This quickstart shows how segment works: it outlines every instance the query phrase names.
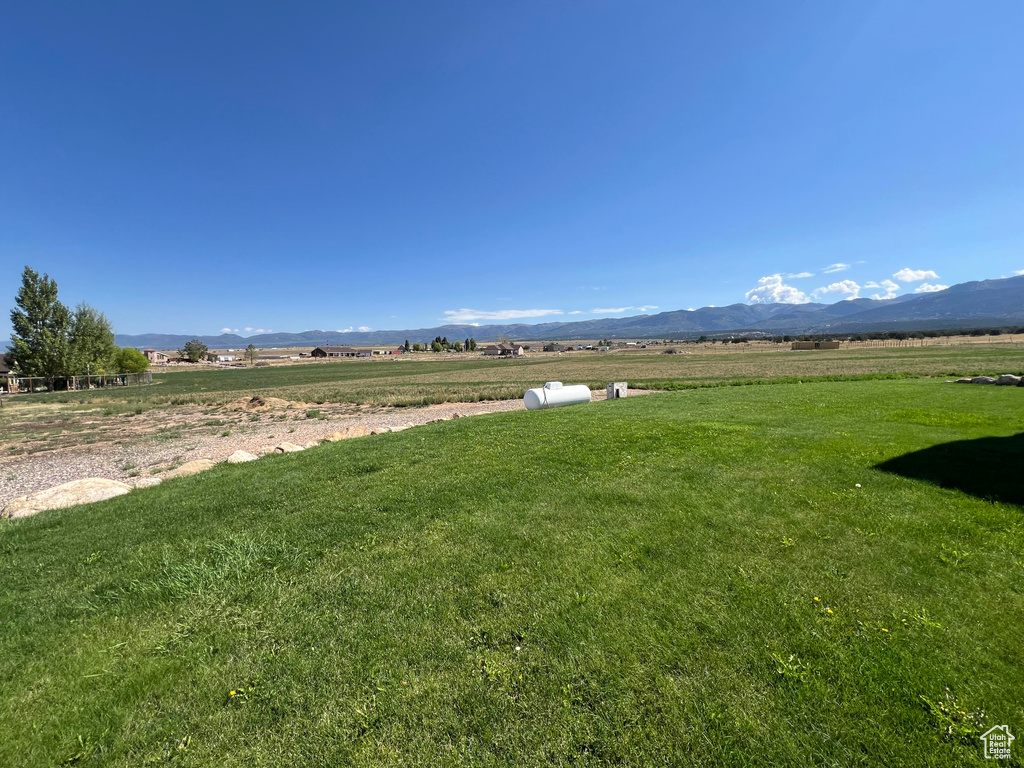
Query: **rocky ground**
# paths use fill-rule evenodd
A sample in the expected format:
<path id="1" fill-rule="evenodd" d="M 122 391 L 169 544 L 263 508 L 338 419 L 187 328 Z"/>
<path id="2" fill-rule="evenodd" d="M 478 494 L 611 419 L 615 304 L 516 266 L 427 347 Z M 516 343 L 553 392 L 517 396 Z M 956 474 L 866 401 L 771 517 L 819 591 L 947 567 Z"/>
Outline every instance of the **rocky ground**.
<path id="1" fill-rule="evenodd" d="M 0 510 L 13 498 L 82 478 L 105 478 L 139 486 L 185 463 L 200 459 L 223 461 L 234 452 L 243 449 L 259 456 L 273 450 L 274 446 L 285 441 L 302 446 L 320 442 L 336 432 L 356 425 L 374 429 L 401 429 L 437 421 L 503 411 L 524 410 L 522 399 L 473 403 L 450 403 L 414 408 L 386 408 L 363 411 L 346 407 L 313 406 L 321 417 L 307 417 L 307 405 L 276 401 L 248 407 L 242 402 L 217 414 L 223 423 L 210 427 L 210 411 L 196 408 L 168 409 L 150 414 L 146 420 L 125 421 L 125 428 L 104 431 L 105 438 L 86 444 L 73 444 L 21 455 L 0 457 Z M 173 430 L 153 428 L 154 422 L 173 425 Z M 604 391 L 593 392 L 594 401 L 605 399 Z M 630 396 L 646 393 L 631 389 Z"/>

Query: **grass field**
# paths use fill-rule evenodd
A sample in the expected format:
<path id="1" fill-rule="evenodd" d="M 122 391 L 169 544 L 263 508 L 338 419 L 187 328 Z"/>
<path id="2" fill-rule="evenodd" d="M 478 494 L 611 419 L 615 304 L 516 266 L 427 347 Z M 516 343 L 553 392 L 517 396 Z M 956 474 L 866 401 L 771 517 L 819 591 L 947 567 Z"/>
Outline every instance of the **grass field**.
<path id="1" fill-rule="evenodd" d="M 0 525 L 0 764 L 5 765 L 657 765 L 984 765 L 978 734 L 995 724 L 1024 727 L 1024 500 L 1021 390 L 908 379 L 698 389 L 544 412 L 485 415 L 212 470 L 103 503 Z M 966 361 L 914 359 L 920 373 L 1014 370 L 1006 356 Z M 607 365 L 580 360 L 575 378 L 615 379 Z M 644 374 L 652 380 L 681 376 L 657 357 Z M 504 367 L 480 367 L 465 375 L 484 381 Z"/>

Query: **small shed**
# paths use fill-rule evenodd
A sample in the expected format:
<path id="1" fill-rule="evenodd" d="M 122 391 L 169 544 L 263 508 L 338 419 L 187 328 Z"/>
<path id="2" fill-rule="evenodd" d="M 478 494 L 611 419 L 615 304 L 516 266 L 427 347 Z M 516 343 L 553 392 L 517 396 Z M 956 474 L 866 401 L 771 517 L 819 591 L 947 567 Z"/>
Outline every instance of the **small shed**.
<path id="1" fill-rule="evenodd" d="M 794 341 L 791 346 L 791 350 L 835 350 L 840 348 L 840 342 L 836 341 Z"/>

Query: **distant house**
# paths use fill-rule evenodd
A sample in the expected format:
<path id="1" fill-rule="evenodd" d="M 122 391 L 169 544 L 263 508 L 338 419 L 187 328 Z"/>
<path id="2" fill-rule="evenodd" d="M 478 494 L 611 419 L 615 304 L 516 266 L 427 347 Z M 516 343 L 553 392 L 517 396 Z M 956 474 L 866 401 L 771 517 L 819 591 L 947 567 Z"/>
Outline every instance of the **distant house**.
<path id="1" fill-rule="evenodd" d="M 233 362 L 237 359 L 235 355 L 219 354 L 215 356 L 217 362 Z"/>
<path id="2" fill-rule="evenodd" d="M 324 346 L 313 349 L 310 354 L 311 357 L 318 358 L 347 357 L 355 357 L 359 354 L 357 350 L 348 347 L 330 346 Z"/>
<path id="3" fill-rule="evenodd" d="M 794 341 L 791 346 L 791 350 L 835 350 L 840 348 L 840 342 L 836 341 Z"/>
<path id="4" fill-rule="evenodd" d="M 484 348 L 483 354 L 488 356 L 511 357 L 523 356 L 525 353 L 522 346 L 516 346 L 505 344 L 498 344 L 496 345 L 489 345 Z"/>
<path id="5" fill-rule="evenodd" d="M 171 361 L 171 357 L 164 353 L 158 351 L 152 348 L 143 349 L 143 353 L 150 362 L 156 364 L 166 364 Z"/>

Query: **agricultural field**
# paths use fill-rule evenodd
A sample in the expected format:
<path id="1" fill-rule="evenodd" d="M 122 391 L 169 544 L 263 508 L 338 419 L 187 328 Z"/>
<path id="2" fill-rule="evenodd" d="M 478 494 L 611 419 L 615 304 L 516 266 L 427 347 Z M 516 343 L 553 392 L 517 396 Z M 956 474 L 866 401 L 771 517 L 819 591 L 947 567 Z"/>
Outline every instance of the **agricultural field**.
<path id="1" fill-rule="evenodd" d="M 1014 370 L 1008 358 L 984 355 L 974 360 L 892 358 L 886 371 L 849 358 L 738 362 L 721 379 L 777 379 L 761 386 L 700 388 L 542 412 L 495 413 L 226 466 L 105 502 L 0 524 L 0 765 L 390 765 L 985 765 L 979 735 L 995 724 L 1024 724 L 1024 483 L 1024 412 L 1018 387 L 952 386 L 934 378 L 821 381 L 824 376 Z M 617 361 L 566 361 L 571 368 L 482 366 L 464 371 L 470 381 L 569 379 L 618 379 Z M 660 357 L 640 361 L 648 381 L 710 382 L 714 374 Z M 457 375 L 412 363 L 419 376 Z M 209 397 L 229 396 L 210 379 Z"/>
<path id="2" fill-rule="evenodd" d="M 608 354 L 584 352 L 536 355 L 517 360 L 499 360 L 476 355 L 437 361 L 428 354 L 379 359 L 348 360 L 255 368 L 190 370 L 179 368 L 154 369 L 154 386 L 33 395 L 33 403 L 96 404 L 127 410 L 183 405 L 221 405 L 249 393 L 311 403 L 342 403 L 378 406 L 414 406 L 442 402 L 471 402 L 521 397 L 524 389 L 552 380 L 589 384 L 600 389 L 610 380 L 625 380 L 640 389 L 753 383 L 784 378 L 883 376 L 955 376 L 997 372 L 1020 372 L 1024 367 L 1024 342 L 947 347 L 867 348 L 832 351 L 794 352 L 774 346 L 763 348 L 677 348 L 682 354 L 668 354 L 654 350 Z"/>

